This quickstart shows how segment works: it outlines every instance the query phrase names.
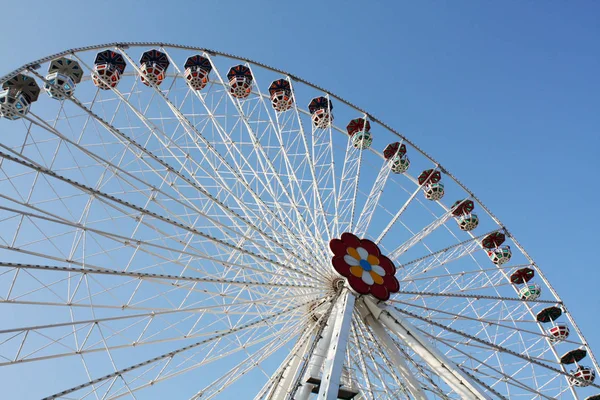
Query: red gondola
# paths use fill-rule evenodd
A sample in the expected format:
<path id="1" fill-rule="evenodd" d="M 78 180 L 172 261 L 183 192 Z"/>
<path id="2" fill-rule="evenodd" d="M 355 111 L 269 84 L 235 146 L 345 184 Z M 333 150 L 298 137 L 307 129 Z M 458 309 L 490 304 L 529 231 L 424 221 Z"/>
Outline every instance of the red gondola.
<path id="1" fill-rule="evenodd" d="M 231 68 L 228 73 L 227 77 L 229 81 L 230 89 L 230 93 L 236 98 L 240 99 L 247 98 L 250 94 L 252 89 L 253 77 L 250 68 L 244 65 L 238 65 Z"/>
<path id="2" fill-rule="evenodd" d="M 146 86 L 159 85 L 163 82 L 166 75 L 167 68 L 169 67 L 170 63 L 166 54 L 154 49 L 152 49 L 143 53 L 140 59 L 141 80 Z"/>
<path id="3" fill-rule="evenodd" d="M 271 102 L 274 109 L 278 112 L 284 112 L 288 110 L 292 107 L 294 102 L 290 83 L 285 79 L 280 79 L 271 83 L 268 90 L 269 90 Z"/>
<path id="4" fill-rule="evenodd" d="M 578 366 L 577 370 L 571 372 L 571 377 L 569 377 L 569 383 L 575 386 L 582 387 L 589 386 L 595 379 L 595 372 L 592 368 L 584 366 Z"/>
<path id="5" fill-rule="evenodd" d="M 562 325 L 558 325 L 551 327 L 553 328 L 548 329 L 548 333 L 551 337 L 552 342 L 553 341 L 563 341 L 567 339 L 570 333 L 568 326 L 564 325 L 560 324 Z"/>
<path id="6" fill-rule="evenodd" d="M 105 50 L 97 54 L 94 63 L 94 69 L 92 75 L 92 80 L 95 86 L 101 89 L 106 90 L 116 87 L 126 67 L 125 61 L 122 55 L 110 50 Z"/>
<path id="7" fill-rule="evenodd" d="M 333 110 L 333 105 L 331 101 L 325 97 L 321 96 L 322 97 L 313 98 L 309 104 L 308 108 L 312 116 L 312 120 L 313 124 L 316 128 L 323 129 L 328 128 L 333 120 L 332 108 Z"/>
<path id="8" fill-rule="evenodd" d="M 208 59 L 200 55 L 196 55 L 189 57 L 184 65 L 185 70 L 184 75 L 189 86 L 195 90 L 202 90 L 209 81 L 209 75 L 212 70 L 212 65 Z"/>

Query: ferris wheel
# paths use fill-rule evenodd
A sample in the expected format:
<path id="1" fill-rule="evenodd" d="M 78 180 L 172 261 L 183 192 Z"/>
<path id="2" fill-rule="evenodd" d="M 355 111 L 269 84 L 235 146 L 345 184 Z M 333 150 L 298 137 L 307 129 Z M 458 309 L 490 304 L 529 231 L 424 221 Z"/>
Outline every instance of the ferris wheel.
<path id="1" fill-rule="evenodd" d="M 0 313 L 0 361 L 3 393 L 10 398 L 85 399 L 344 399 L 599 399 L 598 364 L 571 315 L 538 266 L 506 228 L 477 197 L 422 149 L 369 113 L 330 92 L 283 71 L 250 60 L 206 49 L 158 43 L 116 43 L 69 50 L 28 64 L 0 79 Z"/>

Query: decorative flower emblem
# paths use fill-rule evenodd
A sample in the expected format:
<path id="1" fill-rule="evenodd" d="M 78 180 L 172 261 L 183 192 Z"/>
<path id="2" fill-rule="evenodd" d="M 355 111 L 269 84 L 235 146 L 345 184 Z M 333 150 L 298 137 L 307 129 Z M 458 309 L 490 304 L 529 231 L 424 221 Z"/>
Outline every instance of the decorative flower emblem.
<path id="1" fill-rule="evenodd" d="M 395 276 L 396 269 L 392 261 L 387 257 L 382 255 L 377 245 L 373 242 L 367 239 L 361 239 L 350 233 L 346 232 L 341 235 L 341 239 L 332 239 L 330 242 L 330 247 L 334 254 L 332 261 L 333 266 L 336 271 L 347 279 L 351 287 L 359 294 L 371 294 L 378 299 L 384 301 L 389 299 L 391 293 L 399 291 L 399 283 Z"/>

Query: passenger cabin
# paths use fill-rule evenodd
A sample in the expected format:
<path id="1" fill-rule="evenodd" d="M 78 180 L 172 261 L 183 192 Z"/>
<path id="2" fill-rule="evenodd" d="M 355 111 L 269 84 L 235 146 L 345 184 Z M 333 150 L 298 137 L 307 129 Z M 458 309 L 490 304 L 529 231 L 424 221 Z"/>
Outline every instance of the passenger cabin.
<path id="1" fill-rule="evenodd" d="M 410 165 L 410 161 L 406 154 L 407 152 L 405 144 L 400 144 L 400 142 L 394 142 L 386 146 L 383 153 L 386 160 L 390 160 L 392 173 L 399 174 L 406 172 Z"/>
<path id="2" fill-rule="evenodd" d="M 444 197 L 445 191 L 444 184 L 440 182 L 441 180 L 441 175 L 440 171 L 433 169 L 427 169 L 422 172 L 417 179 L 419 183 L 423 188 L 424 195 L 427 200 L 436 201 L 440 200 Z"/>
<path id="3" fill-rule="evenodd" d="M 253 77 L 250 68 L 244 65 L 240 64 L 231 68 L 228 73 L 227 76 L 229 83 L 230 88 L 230 92 L 232 96 L 238 99 L 245 99 L 250 95 L 252 88 L 253 81 Z"/>
<path id="4" fill-rule="evenodd" d="M 26 75 L 18 74 L 3 83 L 0 93 L 0 115 L 11 120 L 16 120 L 21 118 L 28 114 L 31 104 L 39 98 L 40 89 L 34 79 Z"/>
<path id="5" fill-rule="evenodd" d="M 212 65 L 208 59 L 200 55 L 196 55 L 189 57 L 184 65 L 184 76 L 188 84 L 193 90 L 200 91 L 206 86 L 209 81 L 209 75 L 212 70 Z"/>
<path id="6" fill-rule="evenodd" d="M 311 115 L 312 122 L 314 127 L 320 129 L 325 129 L 331 126 L 334 118 L 332 113 L 333 105 L 331 101 L 327 98 L 322 96 L 321 97 L 313 98 L 309 104 L 308 108 Z"/>
<path id="7" fill-rule="evenodd" d="M 358 149 L 362 150 L 366 149 L 370 147 L 372 143 L 372 135 L 370 131 L 371 125 L 369 121 L 364 118 L 357 118 L 350 121 L 346 128 L 351 141 L 353 146 Z"/>
<path id="8" fill-rule="evenodd" d="M 119 82 L 121 77 L 125 70 L 126 64 L 122 55 L 116 52 L 108 50 L 97 53 L 94 63 L 94 68 L 92 74 L 92 80 L 95 86 L 103 90 L 108 90 L 116 87 Z"/>
<path id="9" fill-rule="evenodd" d="M 140 59 L 140 64 L 141 80 L 144 85 L 149 86 L 157 85 L 158 87 L 163 82 L 166 76 L 166 72 L 170 64 L 167 55 L 155 49 L 153 49 L 143 53 Z"/>
<path id="10" fill-rule="evenodd" d="M 74 93 L 76 85 L 81 82 L 83 75 L 83 71 L 77 61 L 62 57 L 50 62 L 44 88 L 50 97 L 59 100 L 63 100 L 67 97 L 69 97 Z"/>
<path id="11" fill-rule="evenodd" d="M 269 91 L 271 103 L 273 108 L 276 112 L 284 112 L 292 108 L 294 101 L 293 97 L 290 83 L 285 79 L 278 79 L 280 80 L 273 81 L 269 87 Z"/>

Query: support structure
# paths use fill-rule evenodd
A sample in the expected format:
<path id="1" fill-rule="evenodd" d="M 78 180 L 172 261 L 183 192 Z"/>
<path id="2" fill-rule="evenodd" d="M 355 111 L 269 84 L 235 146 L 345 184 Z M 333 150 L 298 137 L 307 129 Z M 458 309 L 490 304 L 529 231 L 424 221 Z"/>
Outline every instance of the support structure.
<path id="1" fill-rule="evenodd" d="M 415 327 L 403 318 L 397 315 L 393 315 L 388 311 L 379 307 L 372 299 L 365 297 L 363 302 L 372 315 L 374 319 L 380 322 L 399 337 L 441 378 L 442 378 L 449 387 L 463 399 L 474 400 L 487 400 L 492 399 L 486 394 L 465 374 L 448 358 L 431 345 L 431 343 L 422 336 Z"/>
<path id="2" fill-rule="evenodd" d="M 409 391 L 416 400 L 427 400 L 427 397 L 423 391 L 420 383 L 409 368 L 402 355 L 386 331 L 381 322 L 376 319 L 365 304 L 361 301 L 358 308 L 367 326 L 369 326 L 374 334 L 380 341 L 383 346 L 390 356 L 398 373 L 404 380 Z"/>
<path id="3" fill-rule="evenodd" d="M 308 400 L 314 392 L 319 400 L 335 400 L 339 398 L 353 398 L 358 392 L 351 392 L 342 387 L 341 381 L 347 344 L 353 312 L 355 308 L 355 295 L 346 287 L 339 297 L 317 342 L 309 358 L 297 357 L 285 361 L 286 366 L 277 379 L 277 383 L 268 399 L 277 399 Z M 399 315 L 381 307 L 369 296 L 361 296 L 356 305 L 357 310 L 367 325 L 383 346 L 388 354 L 398 375 L 402 377 L 411 396 L 416 400 L 428 400 L 420 382 L 410 369 L 403 355 L 387 332 L 392 332 L 402 340 L 457 394 L 463 399 L 472 400 L 487 400 L 491 399 L 474 380 L 467 375 L 455 364 L 438 350 L 425 338 L 418 331 L 412 324 Z M 290 390 L 301 370 L 302 358 L 308 365 L 300 381 L 301 385 L 295 394 Z M 308 355 L 308 341 L 300 348 L 298 353 Z"/>
<path id="4" fill-rule="evenodd" d="M 358 392 L 344 385 L 341 381 L 347 344 L 355 301 L 355 296 L 350 290 L 345 288 L 339 297 L 328 319 L 327 323 L 308 361 L 308 367 L 301 381 L 302 385 L 296 393 L 285 399 L 302 400 L 308 400 L 312 393 L 318 393 L 318 400 L 352 399 Z"/>
<path id="5" fill-rule="evenodd" d="M 355 302 L 355 296 L 347 289 L 342 296 L 340 305 L 335 315 L 335 322 L 333 326 L 331 340 L 324 367 L 318 398 L 320 400 L 336 400 L 338 395 L 347 342 L 350 330 L 351 321 Z"/>
<path id="6" fill-rule="evenodd" d="M 335 320 L 335 308 L 326 325 L 312 355 L 307 362 L 309 363 L 307 371 L 305 375 L 302 379 L 302 384 L 295 397 L 294 395 L 293 400 L 308 400 L 312 392 L 316 385 L 320 381 L 319 377 L 327 354 L 327 350 L 330 344 L 333 331 L 333 324 Z"/>
<path id="7" fill-rule="evenodd" d="M 291 391 L 295 382 L 295 378 L 301 369 L 302 362 L 310 346 L 310 340 L 305 340 L 296 350 L 295 348 L 290 357 L 284 360 L 284 361 L 278 370 L 280 374 L 276 381 L 274 386 L 266 399 L 269 400 L 281 400 L 285 399 L 287 394 Z"/>

